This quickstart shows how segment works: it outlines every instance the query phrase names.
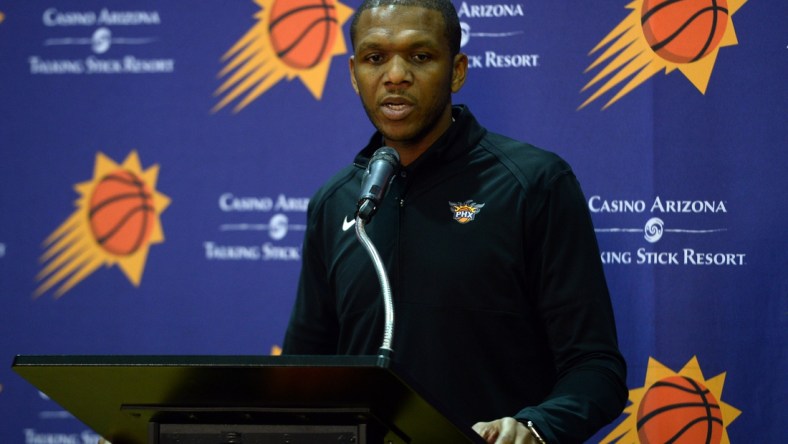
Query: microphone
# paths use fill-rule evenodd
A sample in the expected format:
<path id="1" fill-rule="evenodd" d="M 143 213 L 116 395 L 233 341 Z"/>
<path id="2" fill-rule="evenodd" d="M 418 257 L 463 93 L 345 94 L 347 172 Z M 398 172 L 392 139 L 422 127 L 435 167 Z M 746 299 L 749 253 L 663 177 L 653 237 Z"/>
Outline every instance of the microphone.
<path id="1" fill-rule="evenodd" d="M 400 166 L 400 161 L 398 153 L 393 148 L 384 146 L 375 151 L 368 164 L 362 180 L 362 185 L 357 204 L 357 216 L 366 223 L 368 223 L 377 210 L 389 186 Z"/>
<path id="2" fill-rule="evenodd" d="M 380 367 L 388 368 L 392 359 L 393 352 L 392 347 L 394 328 L 394 306 L 391 288 L 384 263 L 372 241 L 366 233 L 365 226 L 375 213 L 400 165 L 399 154 L 392 148 L 384 146 L 375 151 L 368 164 L 362 180 L 361 191 L 357 203 L 355 230 L 358 239 L 366 250 L 373 263 L 380 285 L 384 308 L 384 323 L 383 340 L 379 351 L 377 363 Z"/>

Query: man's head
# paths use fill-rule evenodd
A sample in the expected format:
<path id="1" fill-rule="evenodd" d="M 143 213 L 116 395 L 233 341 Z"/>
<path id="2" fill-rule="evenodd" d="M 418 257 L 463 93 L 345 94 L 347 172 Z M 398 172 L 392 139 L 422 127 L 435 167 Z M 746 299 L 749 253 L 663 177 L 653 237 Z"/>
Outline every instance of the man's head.
<path id="1" fill-rule="evenodd" d="M 397 5 L 402 6 L 415 6 L 439 12 L 443 18 L 444 24 L 444 34 L 449 42 L 451 55 L 454 56 L 458 54 L 460 50 L 461 38 L 461 29 L 459 19 L 455 8 L 450 0 L 364 0 L 355 12 L 352 18 L 350 28 L 351 47 L 355 48 L 357 27 L 359 17 L 363 11 L 376 7 Z"/>
<path id="2" fill-rule="evenodd" d="M 423 153 L 451 124 L 451 96 L 463 86 L 467 70 L 467 56 L 454 50 L 459 50 L 459 38 L 454 45 L 447 34 L 443 9 L 425 8 L 424 4 L 446 4 L 454 11 L 448 1 L 432 0 L 424 2 L 409 0 L 372 0 L 365 3 L 368 7 L 357 12 L 352 27 L 354 53 L 350 60 L 351 80 L 373 125 L 383 134 L 384 142 L 399 152 L 402 163 L 406 165 Z M 456 20 L 456 13 L 450 15 Z"/>

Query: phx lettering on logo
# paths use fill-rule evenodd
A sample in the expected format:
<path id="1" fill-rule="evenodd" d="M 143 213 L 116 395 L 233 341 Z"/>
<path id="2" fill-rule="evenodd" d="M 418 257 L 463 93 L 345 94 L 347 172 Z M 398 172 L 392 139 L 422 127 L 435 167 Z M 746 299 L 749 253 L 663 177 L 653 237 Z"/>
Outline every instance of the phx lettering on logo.
<path id="1" fill-rule="evenodd" d="M 594 54 L 604 47 L 608 48 L 584 71 L 589 72 L 604 63 L 608 63 L 582 88 L 582 92 L 607 79 L 578 109 L 583 108 L 604 94 L 628 80 L 626 84 L 603 106 L 604 110 L 663 69 L 667 75 L 678 68 L 701 93 L 705 93 L 720 48 L 738 44 L 731 17 L 745 4 L 747 0 L 635 0 L 625 7 L 632 10 L 628 17 L 612 30 L 590 53 Z"/>
<path id="2" fill-rule="evenodd" d="M 56 285 L 61 284 L 54 294 L 57 299 L 102 266 L 118 265 L 133 285 L 139 286 L 150 246 L 164 241 L 159 216 L 169 204 L 171 199 L 155 190 L 159 167 L 155 164 L 143 172 L 136 151 L 131 151 L 121 166 L 101 153 L 97 154 L 92 180 L 74 185 L 81 196 L 76 202 L 77 210 L 44 241 L 45 251 L 41 258 L 44 268 L 36 277 L 41 283 L 33 296 L 38 297 Z"/>
<path id="3" fill-rule="evenodd" d="M 622 413 L 630 415 L 599 443 L 629 443 L 654 444 L 658 443 L 695 444 L 699 443 L 710 444 L 730 443 L 726 428 L 741 414 L 739 410 L 721 401 L 722 392 L 726 374 L 723 373 L 707 380 L 703 376 L 697 358 L 694 357 L 677 373 L 650 357 L 644 387 L 630 390 L 629 395 L 630 404 Z"/>
<path id="4" fill-rule="evenodd" d="M 244 96 L 234 108 L 237 113 L 284 78 L 291 80 L 298 76 L 317 100 L 321 99 L 332 57 L 347 53 L 342 27 L 352 13 L 351 9 L 335 0 L 254 0 L 262 9 L 254 16 L 258 21 L 221 59 L 227 62 L 219 77 L 228 77 L 216 92 L 216 96 L 224 96 L 212 111 L 216 112 L 238 98 Z"/>
<path id="5" fill-rule="evenodd" d="M 465 224 L 474 220 L 476 216 L 486 204 L 476 204 L 473 200 L 469 200 L 462 203 L 454 202 L 449 202 L 450 210 L 453 214 L 453 219 L 462 224 Z"/>

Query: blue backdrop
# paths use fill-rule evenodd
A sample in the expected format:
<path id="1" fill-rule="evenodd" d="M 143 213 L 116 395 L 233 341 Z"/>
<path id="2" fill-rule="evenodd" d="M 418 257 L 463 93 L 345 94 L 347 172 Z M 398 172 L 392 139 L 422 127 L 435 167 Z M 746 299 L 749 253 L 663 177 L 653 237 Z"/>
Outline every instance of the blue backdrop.
<path id="1" fill-rule="evenodd" d="M 332 9 L 334 37 L 316 65 L 305 68 L 276 51 L 290 32 L 270 32 L 271 15 L 292 0 L 178 1 L 0 1 L 0 351 L 7 364 L 0 369 L 0 442 L 94 442 L 95 435 L 9 368 L 15 354 L 270 354 L 280 345 L 296 287 L 307 201 L 318 186 L 353 157 L 373 131 L 348 80 L 348 18 L 360 1 L 313 0 Z M 642 12 L 661 2 L 650 0 L 592 2 L 455 0 L 464 29 L 463 51 L 470 56 L 469 80 L 454 102 L 466 104 L 488 128 L 557 152 L 572 164 L 583 185 L 596 226 L 617 319 L 621 346 L 629 365 L 630 405 L 622 416 L 591 441 L 639 443 L 636 421 L 639 408 L 653 382 L 679 374 L 707 387 L 720 408 L 722 442 L 781 442 L 786 420 L 788 289 L 785 231 L 786 103 L 787 43 L 784 34 L 787 3 L 752 0 L 687 1 L 697 10 L 716 3 L 716 22 L 703 15 L 667 45 L 650 48 L 664 29 L 678 29 L 688 18 L 686 9 L 641 20 Z M 113 231 L 119 216 L 99 210 L 98 196 L 129 192 L 106 177 L 123 170 L 151 197 L 136 199 L 136 211 L 123 230 Z M 302 50 L 308 55 L 318 38 L 308 33 Z M 682 60 L 688 51 L 701 51 L 699 60 Z"/>

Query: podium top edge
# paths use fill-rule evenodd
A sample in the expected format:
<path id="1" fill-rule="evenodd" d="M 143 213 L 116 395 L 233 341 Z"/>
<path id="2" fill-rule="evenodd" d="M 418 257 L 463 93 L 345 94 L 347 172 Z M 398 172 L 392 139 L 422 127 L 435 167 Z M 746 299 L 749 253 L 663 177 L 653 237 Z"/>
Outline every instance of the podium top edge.
<path id="1" fill-rule="evenodd" d="M 69 366 L 137 366 L 164 367 L 175 366 L 238 367 L 265 367 L 269 366 L 286 367 L 310 367 L 314 366 L 327 367 L 383 367 L 379 362 L 377 356 L 369 355 L 348 356 L 342 355 L 297 355 L 275 356 L 249 355 L 16 355 L 12 364 L 12 368 L 34 367 Z"/>

